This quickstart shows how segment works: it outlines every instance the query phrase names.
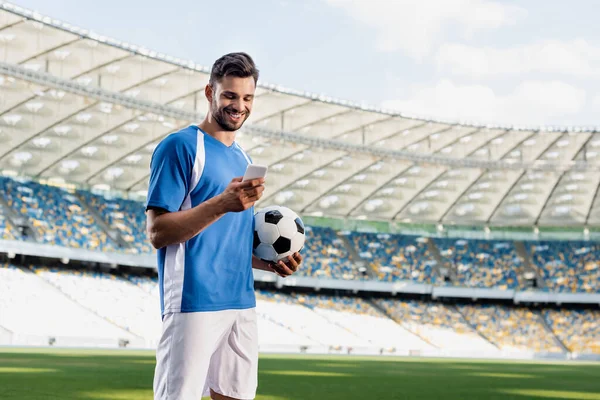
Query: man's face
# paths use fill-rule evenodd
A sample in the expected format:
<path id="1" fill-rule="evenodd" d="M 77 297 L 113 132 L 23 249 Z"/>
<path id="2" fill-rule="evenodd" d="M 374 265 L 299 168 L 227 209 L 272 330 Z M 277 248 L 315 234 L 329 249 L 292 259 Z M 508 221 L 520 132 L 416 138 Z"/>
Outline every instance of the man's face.
<path id="1" fill-rule="evenodd" d="M 241 128 L 243 124 L 249 116 L 252 108 L 256 86 L 253 77 L 242 78 L 236 77 L 224 77 L 220 82 L 216 82 L 212 88 L 212 98 L 210 110 L 215 121 L 220 125 L 223 130 L 230 131 L 235 131 Z"/>

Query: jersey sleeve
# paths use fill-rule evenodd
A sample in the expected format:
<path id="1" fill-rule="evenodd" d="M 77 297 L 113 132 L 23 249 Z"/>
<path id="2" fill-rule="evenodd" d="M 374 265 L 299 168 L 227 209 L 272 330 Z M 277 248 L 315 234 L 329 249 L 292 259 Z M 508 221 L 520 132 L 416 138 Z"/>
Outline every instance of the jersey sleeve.
<path id="1" fill-rule="evenodd" d="M 178 134 L 172 134 L 159 143 L 152 156 L 150 167 L 150 173 L 149 186 L 147 198 L 146 209 L 153 208 L 158 208 L 173 212 L 178 211 L 183 203 L 189 191 L 191 177 L 195 156 L 195 146 L 187 142 L 183 136 Z"/>

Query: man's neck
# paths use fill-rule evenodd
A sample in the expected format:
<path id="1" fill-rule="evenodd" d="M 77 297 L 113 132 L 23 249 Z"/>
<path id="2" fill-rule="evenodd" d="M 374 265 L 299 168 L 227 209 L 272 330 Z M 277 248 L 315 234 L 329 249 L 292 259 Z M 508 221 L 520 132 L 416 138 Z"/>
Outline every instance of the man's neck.
<path id="1" fill-rule="evenodd" d="M 234 143 L 235 139 L 235 131 L 226 131 L 221 128 L 214 120 L 209 122 L 208 118 L 201 122 L 198 126 L 201 130 L 218 140 L 224 144 L 229 147 Z"/>

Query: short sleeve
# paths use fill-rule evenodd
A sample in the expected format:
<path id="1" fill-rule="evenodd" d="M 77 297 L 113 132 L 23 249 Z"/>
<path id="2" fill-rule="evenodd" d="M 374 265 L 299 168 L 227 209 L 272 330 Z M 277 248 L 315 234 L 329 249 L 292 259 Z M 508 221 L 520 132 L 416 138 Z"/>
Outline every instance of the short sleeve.
<path id="1" fill-rule="evenodd" d="M 146 209 L 153 208 L 158 208 L 173 212 L 178 211 L 183 203 L 188 193 L 195 156 L 195 144 L 188 143 L 184 135 L 180 134 L 172 134 L 159 143 L 152 156 L 150 167 L 150 175 Z"/>

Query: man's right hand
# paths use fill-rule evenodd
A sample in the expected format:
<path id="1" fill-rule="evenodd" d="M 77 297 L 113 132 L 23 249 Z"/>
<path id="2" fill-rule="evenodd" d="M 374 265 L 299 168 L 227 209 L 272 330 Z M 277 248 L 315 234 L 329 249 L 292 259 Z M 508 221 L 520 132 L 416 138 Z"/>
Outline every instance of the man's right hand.
<path id="1" fill-rule="evenodd" d="M 244 211 L 250 208 L 261 198 L 264 191 L 264 185 L 265 179 L 263 178 L 245 181 L 242 181 L 243 177 L 237 177 L 231 181 L 223 193 L 218 196 L 224 212 L 239 212 Z"/>

